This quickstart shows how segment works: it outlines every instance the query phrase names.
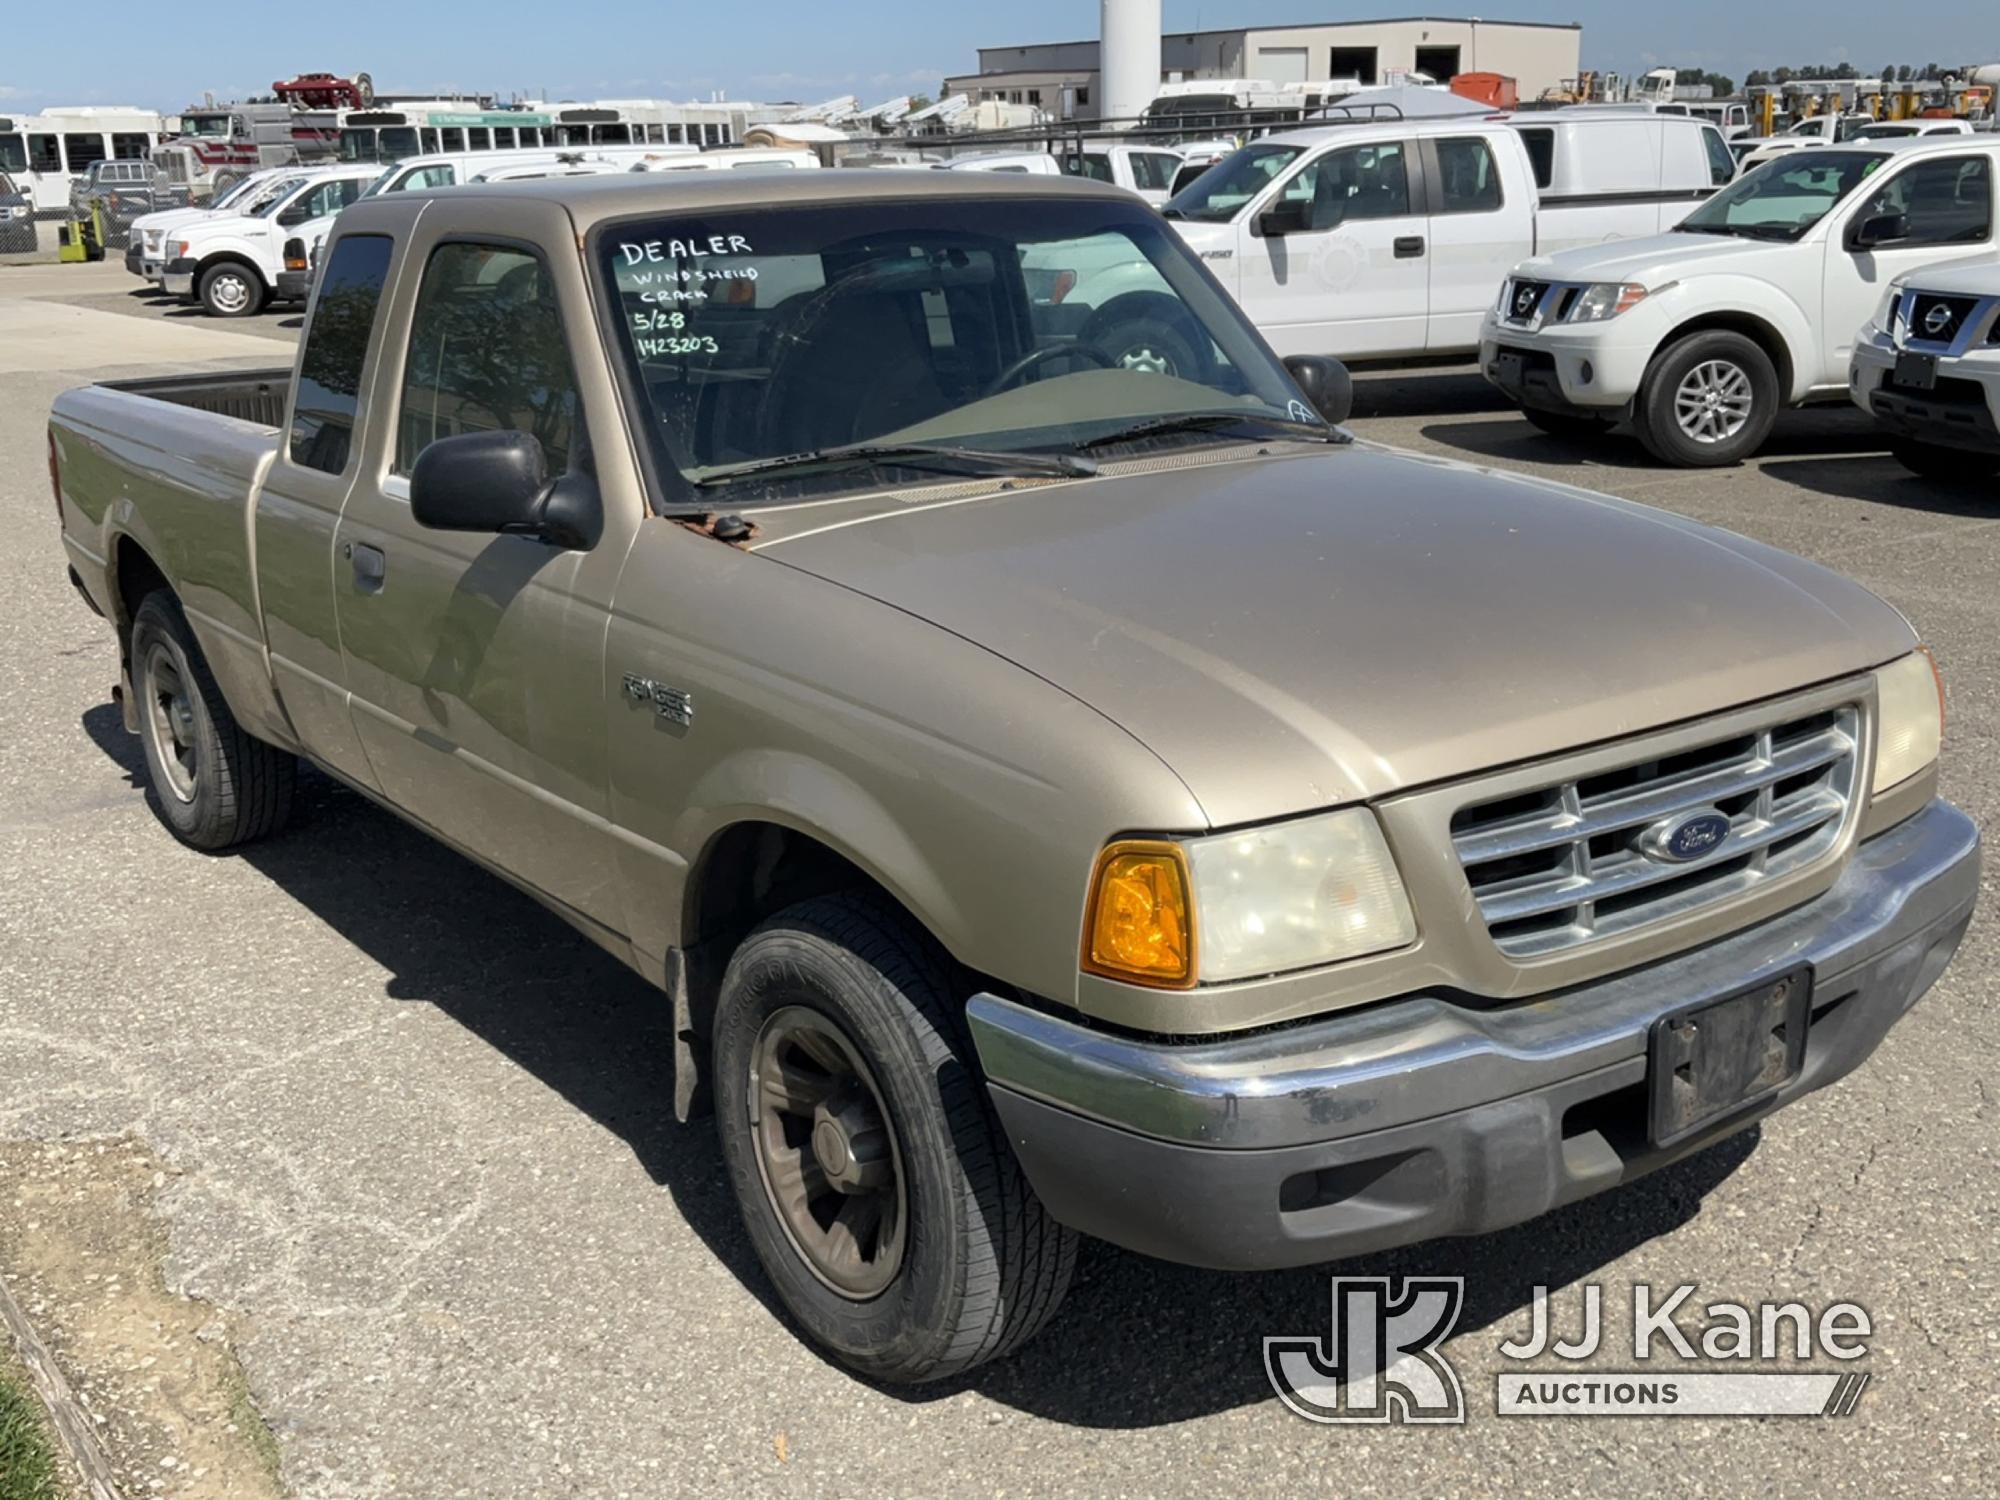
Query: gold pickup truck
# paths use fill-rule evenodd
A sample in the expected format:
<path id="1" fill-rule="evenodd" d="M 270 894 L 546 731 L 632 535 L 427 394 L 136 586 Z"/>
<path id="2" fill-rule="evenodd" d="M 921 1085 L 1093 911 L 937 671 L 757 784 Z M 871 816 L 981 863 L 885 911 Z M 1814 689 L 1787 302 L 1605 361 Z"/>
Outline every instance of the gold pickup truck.
<path id="1" fill-rule="evenodd" d="M 1975 905 L 1979 835 L 1936 791 L 1943 699 L 1932 661 L 1899 613 L 1849 581 L 1759 544 L 1616 499 L 1352 442 L 1345 372 L 1328 359 L 1277 360 L 1167 223 L 1131 196 L 1083 180 L 827 171 L 685 180 L 590 178 L 398 195 L 349 208 L 328 242 L 296 369 L 91 386 L 56 401 L 49 458 L 75 584 L 119 635 L 126 725 L 142 737 L 159 814 L 188 845 L 218 850 L 281 828 L 301 760 L 379 801 L 536 897 L 671 997 L 682 1117 L 711 1106 L 750 1238 L 786 1306 L 837 1357 L 883 1380 L 945 1377 L 1018 1346 L 1058 1307 L 1081 1233 L 1208 1267 L 1290 1266 L 1521 1221 L 1690 1153 L 1855 1068 L 1948 964 Z"/>

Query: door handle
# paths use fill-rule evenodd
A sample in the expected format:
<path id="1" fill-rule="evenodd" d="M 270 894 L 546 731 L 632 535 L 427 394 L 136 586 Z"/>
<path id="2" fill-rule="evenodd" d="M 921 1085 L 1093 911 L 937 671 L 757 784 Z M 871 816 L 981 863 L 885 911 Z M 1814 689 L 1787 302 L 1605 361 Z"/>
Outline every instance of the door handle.
<path id="1" fill-rule="evenodd" d="M 1421 236 L 1405 236 L 1396 238 L 1393 243 L 1393 253 L 1396 258 L 1418 258 L 1425 254 L 1425 239 Z"/>
<path id="2" fill-rule="evenodd" d="M 344 550 L 352 565 L 354 579 L 359 590 L 365 593 L 379 593 L 384 586 L 386 574 L 386 556 L 380 549 L 363 544 L 347 543 Z"/>

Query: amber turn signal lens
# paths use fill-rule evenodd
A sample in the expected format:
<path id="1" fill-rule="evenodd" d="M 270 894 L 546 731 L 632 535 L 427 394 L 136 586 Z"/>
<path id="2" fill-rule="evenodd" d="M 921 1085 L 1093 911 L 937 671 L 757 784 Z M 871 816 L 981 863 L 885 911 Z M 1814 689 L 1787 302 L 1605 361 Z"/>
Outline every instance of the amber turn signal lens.
<path id="1" fill-rule="evenodd" d="M 1127 982 L 1166 988 L 1189 988 L 1195 980 L 1195 929 L 1186 856 L 1179 846 L 1168 842 L 1133 841 L 1111 844 L 1099 856 L 1086 917 L 1082 967 L 1088 972 Z"/>

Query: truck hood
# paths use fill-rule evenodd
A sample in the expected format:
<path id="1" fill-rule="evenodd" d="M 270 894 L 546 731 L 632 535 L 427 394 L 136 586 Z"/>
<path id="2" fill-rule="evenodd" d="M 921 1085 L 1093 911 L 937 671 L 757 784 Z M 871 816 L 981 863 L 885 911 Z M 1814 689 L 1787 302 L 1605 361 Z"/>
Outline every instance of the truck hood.
<path id="1" fill-rule="evenodd" d="M 1800 250 L 1799 244 L 1707 234 L 1674 232 L 1640 239 L 1615 241 L 1600 245 L 1583 246 L 1532 259 L 1520 265 L 1517 275 L 1566 282 L 1637 282 L 1654 285 L 1706 272 L 1752 270 L 1760 262 Z"/>
<path id="2" fill-rule="evenodd" d="M 1750 540 L 1603 495 L 1359 444 L 1228 463 L 1191 455 L 1186 465 L 1006 491 L 963 503 L 905 506 L 788 535 L 778 523 L 760 553 L 879 600 L 986 647 L 1094 707 L 1142 741 L 1184 780 L 1214 826 L 1229 826 L 1382 795 L 1682 721 L 1876 666 L 1911 649 L 1915 637 L 1897 611 L 1841 576 Z"/>

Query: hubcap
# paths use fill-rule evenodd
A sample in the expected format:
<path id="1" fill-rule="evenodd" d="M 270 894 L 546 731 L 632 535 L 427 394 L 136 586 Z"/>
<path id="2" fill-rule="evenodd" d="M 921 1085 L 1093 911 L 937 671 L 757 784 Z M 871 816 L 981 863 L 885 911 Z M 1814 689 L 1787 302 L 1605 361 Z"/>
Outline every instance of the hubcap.
<path id="1" fill-rule="evenodd" d="M 197 790 L 197 766 L 195 716 L 192 700 L 179 664 L 165 645 L 156 643 L 149 647 L 142 668 L 142 692 L 146 710 L 144 725 L 169 794 L 184 803 L 193 801 Z"/>
<path id="2" fill-rule="evenodd" d="M 1675 417 L 1682 432 L 1691 439 L 1702 444 L 1717 444 L 1734 437 L 1748 424 L 1754 405 L 1754 392 L 1749 376 L 1741 367 L 1727 360 L 1710 360 L 1697 365 L 1687 373 L 1675 394 Z"/>
<path id="3" fill-rule="evenodd" d="M 752 1053 L 749 1110 L 756 1159 L 768 1201 L 803 1262 L 828 1288 L 855 1301 L 881 1293 L 899 1272 L 905 1250 L 907 1205 L 897 1141 L 871 1074 L 856 1048 L 830 1017 L 796 1005 L 776 1012 L 765 1022 Z"/>
<path id="4" fill-rule="evenodd" d="M 246 306 L 249 299 L 249 291 L 246 281 L 234 275 L 225 275 L 216 279 L 211 286 L 211 298 L 220 311 L 235 312 Z"/>
<path id="5" fill-rule="evenodd" d="M 1129 348 L 1119 357 L 1118 364 L 1125 369 L 1146 373 L 1171 374 L 1175 373 L 1172 359 L 1162 351 L 1152 346 L 1141 344 Z"/>

